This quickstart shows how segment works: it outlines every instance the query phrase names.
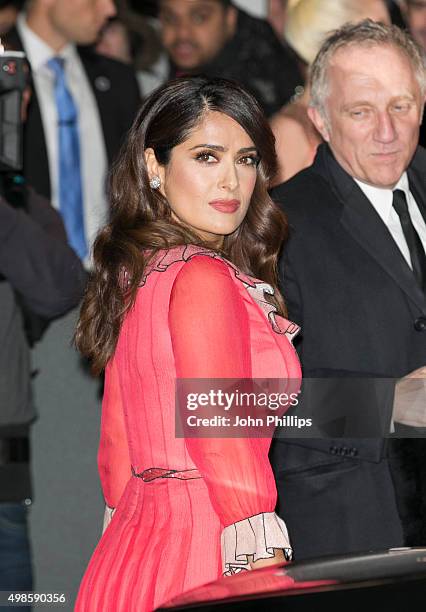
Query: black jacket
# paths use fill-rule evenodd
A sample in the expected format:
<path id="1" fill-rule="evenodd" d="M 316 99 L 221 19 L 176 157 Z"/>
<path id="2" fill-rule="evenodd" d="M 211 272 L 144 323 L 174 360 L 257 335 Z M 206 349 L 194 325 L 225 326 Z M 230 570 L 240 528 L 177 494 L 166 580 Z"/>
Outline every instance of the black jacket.
<path id="1" fill-rule="evenodd" d="M 426 363 L 426 297 L 419 288 L 410 269 L 382 220 L 355 182 L 336 161 L 327 145 L 321 145 L 313 165 L 274 190 L 273 195 L 289 217 L 290 238 L 281 261 L 280 273 L 290 318 L 302 326 L 298 348 L 305 376 L 377 378 L 402 376 Z M 273 444 L 271 459 L 276 476 L 279 496 L 279 511 L 288 524 L 298 559 L 329 553 L 345 553 L 403 545 L 426 544 L 426 469 L 426 444 L 424 439 L 403 440 L 374 438 L 341 439 L 337 438 L 278 440 Z M 426 152 L 419 148 L 408 170 L 410 187 L 423 214 L 426 219 Z M 359 413 L 371 410 L 361 393 L 358 402 Z M 340 401 L 342 413 L 346 408 L 346 402 Z"/>
<path id="2" fill-rule="evenodd" d="M 102 56 L 94 52 L 91 48 L 82 47 L 77 49 L 93 90 L 98 107 L 105 143 L 107 158 L 110 165 L 118 153 L 123 140 L 135 117 L 140 103 L 140 95 L 133 69 L 124 63 Z M 34 89 L 30 103 L 24 134 L 24 168 L 23 173 L 29 183 L 41 194 L 50 199 L 51 191 L 46 144 L 38 100 Z M 23 50 L 22 42 L 16 29 L 12 29 L 4 38 L 3 42 L 7 49 Z"/>
<path id="3" fill-rule="evenodd" d="M 289 219 L 290 227 L 290 239 L 285 249 L 280 271 L 290 315 L 302 326 L 302 339 L 301 354 L 305 375 L 311 371 L 328 368 L 363 373 L 373 376 L 400 377 L 426 363 L 426 299 L 400 251 L 380 217 L 356 183 L 337 163 L 327 145 L 321 145 L 313 165 L 273 191 L 273 197 L 280 202 Z M 419 148 L 408 170 L 410 187 L 426 220 L 426 151 Z"/>
<path id="4" fill-rule="evenodd" d="M 35 414 L 31 396 L 31 372 L 28 340 L 26 334 L 23 308 L 47 319 L 58 317 L 77 306 L 83 294 L 86 282 L 86 274 L 79 259 L 71 248 L 67 245 L 65 233 L 60 216 L 45 199 L 37 195 L 32 189 L 27 189 L 26 211 L 11 207 L 0 194 L 0 439 L 11 438 L 22 438 L 27 435 L 29 423 L 34 419 Z M 20 501 L 31 495 L 28 462 L 7 463 L 0 465 L 0 501 Z"/>
<path id="5" fill-rule="evenodd" d="M 270 116 L 279 110 L 292 96 L 297 85 L 303 84 L 303 78 L 298 68 L 296 57 L 291 50 L 283 45 L 267 21 L 252 16 L 239 9 L 236 31 L 234 36 L 211 62 L 197 69 L 197 73 L 212 77 L 219 77 L 234 80 L 246 87 L 258 100 L 266 115 Z M 175 76 L 175 69 L 171 68 L 171 76 Z"/>

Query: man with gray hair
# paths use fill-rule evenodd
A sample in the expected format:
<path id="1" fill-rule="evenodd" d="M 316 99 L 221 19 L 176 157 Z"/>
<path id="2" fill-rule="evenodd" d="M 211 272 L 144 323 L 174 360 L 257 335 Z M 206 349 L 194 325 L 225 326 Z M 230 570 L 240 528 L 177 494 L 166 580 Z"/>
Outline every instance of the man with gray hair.
<path id="1" fill-rule="evenodd" d="M 343 382 L 352 390 L 335 403 L 345 417 L 350 403 L 357 422 L 377 410 L 385 425 L 380 431 L 396 430 L 388 440 L 376 432 L 367 438 L 354 427 L 348 435 L 335 427 L 338 419 L 327 429 L 328 438 L 300 439 L 277 437 L 270 452 L 279 494 L 279 512 L 288 526 L 296 559 L 413 545 L 426 545 L 426 479 L 425 402 L 416 408 L 415 404 L 402 405 L 399 384 L 394 397 L 393 384 L 375 397 L 382 380 L 425 375 L 426 348 L 426 152 L 417 146 L 425 93 L 425 70 L 422 54 L 414 41 L 401 29 L 366 20 L 356 25 L 348 24 L 329 35 L 312 65 L 310 117 L 323 139 L 312 166 L 276 188 L 272 194 L 289 216 L 290 238 L 281 263 L 282 286 L 291 319 L 303 327 L 299 347 L 305 378 L 329 378 L 328 402 L 333 402 L 333 390 L 341 392 Z"/>

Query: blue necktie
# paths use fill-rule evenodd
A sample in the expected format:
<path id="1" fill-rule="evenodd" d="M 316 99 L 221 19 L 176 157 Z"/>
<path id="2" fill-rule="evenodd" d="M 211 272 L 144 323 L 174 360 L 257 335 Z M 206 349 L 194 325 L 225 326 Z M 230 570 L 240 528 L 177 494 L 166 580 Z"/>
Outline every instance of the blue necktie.
<path id="1" fill-rule="evenodd" d="M 66 83 L 64 68 L 64 60 L 59 57 L 54 57 L 47 62 L 48 67 L 55 73 L 55 86 L 54 90 L 58 117 L 59 193 L 60 210 L 64 223 L 70 245 L 82 260 L 86 256 L 88 251 L 85 236 L 83 210 L 82 185 L 80 165 L 80 150 L 78 126 L 78 113 L 72 97 Z"/>

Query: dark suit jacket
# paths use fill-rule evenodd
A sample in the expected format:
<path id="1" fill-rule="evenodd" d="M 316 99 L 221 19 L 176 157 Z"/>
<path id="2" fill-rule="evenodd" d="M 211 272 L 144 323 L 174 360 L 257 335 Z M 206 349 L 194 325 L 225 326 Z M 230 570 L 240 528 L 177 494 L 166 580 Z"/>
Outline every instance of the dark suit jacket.
<path id="1" fill-rule="evenodd" d="M 416 283 L 412 273 L 385 225 L 355 182 L 336 161 L 327 145 L 321 145 L 313 165 L 274 190 L 273 195 L 289 217 L 290 238 L 281 261 L 280 275 L 290 318 L 302 326 L 302 332 L 298 348 L 305 376 L 398 377 L 426 364 L 426 298 Z M 279 440 L 272 445 L 271 457 L 279 491 L 279 511 L 288 525 L 298 559 L 328 553 L 343 553 L 410 544 L 426 544 L 424 493 L 426 499 L 425 443 L 422 439 L 386 441 L 380 438 Z M 419 148 L 408 170 L 410 188 L 426 220 L 426 152 Z"/>
<path id="2" fill-rule="evenodd" d="M 125 64 L 97 54 L 90 48 L 80 47 L 78 51 L 94 93 L 98 106 L 105 143 L 107 158 L 110 165 L 118 153 L 124 137 L 129 129 L 136 115 L 140 102 L 140 95 L 133 69 Z M 50 199 L 51 191 L 46 144 L 38 100 L 35 90 L 33 91 L 24 132 L 24 174 L 29 184 L 33 186 L 37 192 Z M 7 49 L 23 50 L 22 42 L 16 29 L 12 29 L 4 38 L 4 43 Z"/>

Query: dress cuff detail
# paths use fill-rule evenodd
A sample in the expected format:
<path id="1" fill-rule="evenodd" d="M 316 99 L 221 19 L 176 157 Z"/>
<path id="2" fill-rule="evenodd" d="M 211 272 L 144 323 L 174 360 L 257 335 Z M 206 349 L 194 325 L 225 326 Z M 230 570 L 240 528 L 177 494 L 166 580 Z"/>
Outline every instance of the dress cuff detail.
<path id="1" fill-rule="evenodd" d="M 116 508 L 112 508 L 107 505 L 106 504 L 105 509 L 103 521 L 103 528 L 102 532 L 103 534 L 111 521 Z"/>
<path id="2" fill-rule="evenodd" d="M 283 549 L 286 560 L 290 561 L 292 557 L 292 551 L 286 526 L 283 520 L 274 512 L 261 513 L 227 526 L 222 532 L 221 541 L 223 571 L 226 576 L 250 569 L 250 562 L 273 557 L 275 553 L 274 548 Z"/>

